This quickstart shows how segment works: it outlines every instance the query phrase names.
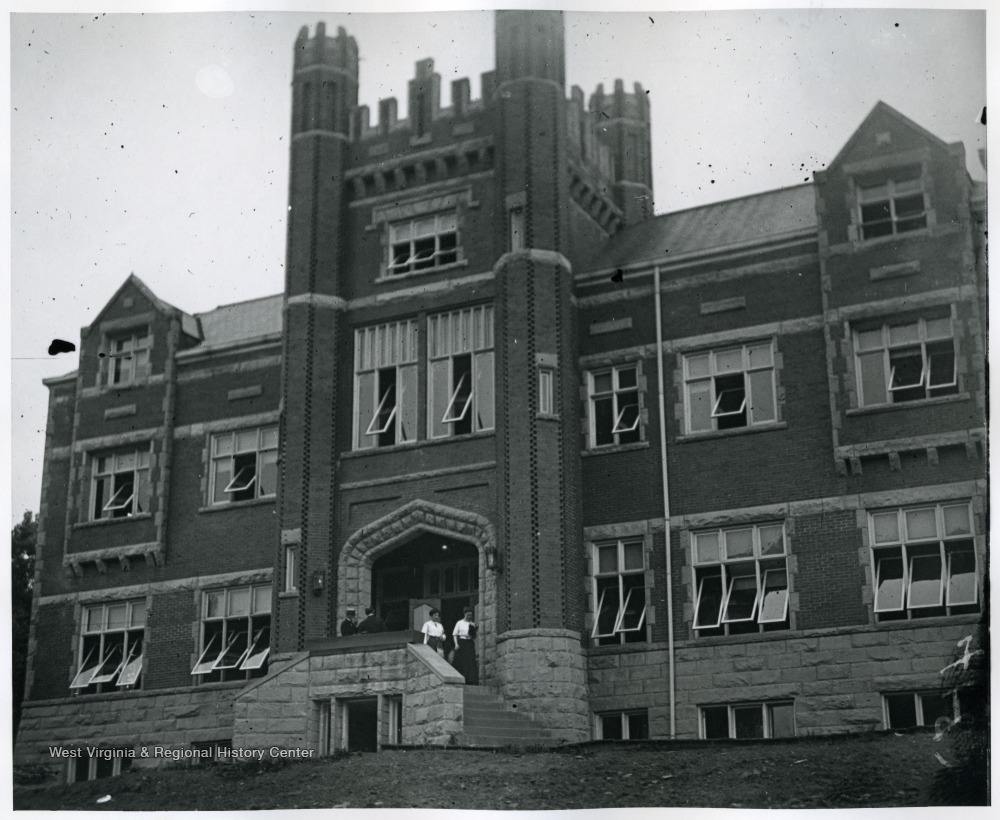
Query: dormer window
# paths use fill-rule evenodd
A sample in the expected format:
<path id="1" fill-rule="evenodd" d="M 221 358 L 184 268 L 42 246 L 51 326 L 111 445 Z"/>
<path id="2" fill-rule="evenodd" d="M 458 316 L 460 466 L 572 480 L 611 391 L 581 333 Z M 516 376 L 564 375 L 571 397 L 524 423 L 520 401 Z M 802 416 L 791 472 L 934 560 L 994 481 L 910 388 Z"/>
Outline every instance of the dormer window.
<path id="1" fill-rule="evenodd" d="M 137 383 L 146 379 L 149 374 L 150 351 L 152 340 L 147 327 L 106 337 L 104 365 L 102 369 L 103 382 L 108 386 L 123 386 Z"/>
<path id="2" fill-rule="evenodd" d="M 455 211 L 447 211 L 390 224 L 390 253 L 387 273 L 391 276 L 430 270 L 458 261 L 457 216 Z"/>
<path id="3" fill-rule="evenodd" d="M 861 182 L 857 186 L 859 218 L 862 239 L 867 240 L 922 229 L 927 226 L 926 203 L 920 166 L 910 166 L 894 171 L 889 179 L 873 184 Z"/>

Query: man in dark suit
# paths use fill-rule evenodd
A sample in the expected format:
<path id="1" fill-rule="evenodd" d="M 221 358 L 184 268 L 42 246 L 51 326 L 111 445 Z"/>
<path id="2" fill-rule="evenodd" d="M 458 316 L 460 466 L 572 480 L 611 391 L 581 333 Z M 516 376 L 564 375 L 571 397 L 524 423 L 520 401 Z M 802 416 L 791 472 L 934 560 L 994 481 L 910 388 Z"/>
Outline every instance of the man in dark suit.
<path id="1" fill-rule="evenodd" d="M 365 608 L 366 617 L 358 626 L 357 631 L 360 633 L 377 633 L 386 631 L 386 626 L 384 622 L 380 617 L 376 616 L 374 608 L 369 606 Z"/>
<path id="2" fill-rule="evenodd" d="M 346 612 L 346 617 L 340 626 L 340 636 L 348 636 L 356 634 L 358 631 L 358 626 L 356 618 L 356 610 L 352 609 L 348 609 Z"/>

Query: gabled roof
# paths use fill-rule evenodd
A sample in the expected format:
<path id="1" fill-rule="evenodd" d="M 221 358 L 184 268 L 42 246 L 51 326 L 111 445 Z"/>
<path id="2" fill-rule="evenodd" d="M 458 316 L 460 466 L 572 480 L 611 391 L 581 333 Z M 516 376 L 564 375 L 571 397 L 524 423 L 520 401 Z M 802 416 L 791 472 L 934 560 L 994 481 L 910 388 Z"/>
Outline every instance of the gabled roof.
<path id="1" fill-rule="evenodd" d="M 891 106 L 880 100 L 875 105 L 827 167 L 832 168 L 841 162 L 850 152 L 872 119 L 879 114 L 885 114 L 896 120 L 905 127 L 917 133 L 923 138 L 942 148 L 947 148 L 947 143 L 895 109 Z"/>
<path id="2" fill-rule="evenodd" d="M 697 207 L 655 217 L 621 231 L 609 241 L 588 266 L 586 270 L 600 270 L 632 265 L 646 260 L 651 261 L 699 251 L 714 251 L 816 229 L 814 188 L 812 184 L 804 184 Z"/>
<path id="3" fill-rule="evenodd" d="M 140 292 L 150 303 L 152 307 L 160 313 L 177 316 L 181 321 L 184 332 L 199 339 L 197 324 L 193 317 L 161 299 L 134 273 L 130 273 L 126 279 L 110 298 L 91 324 L 92 326 L 98 323 L 103 315 L 125 289 L 131 286 Z"/>
<path id="4" fill-rule="evenodd" d="M 282 330 L 282 316 L 283 296 L 278 294 L 256 299 L 220 306 L 211 311 L 195 314 L 201 326 L 202 344 L 213 347 L 232 344 L 260 337 L 280 334 Z"/>

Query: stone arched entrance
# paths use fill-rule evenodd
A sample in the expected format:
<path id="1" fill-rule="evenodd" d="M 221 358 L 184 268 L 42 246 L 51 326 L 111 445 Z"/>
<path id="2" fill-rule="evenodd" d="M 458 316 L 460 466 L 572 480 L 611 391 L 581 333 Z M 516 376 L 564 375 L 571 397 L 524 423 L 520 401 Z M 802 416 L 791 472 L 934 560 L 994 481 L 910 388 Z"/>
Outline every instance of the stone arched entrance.
<path id="1" fill-rule="evenodd" d="M 417 499 L 359 529 L 346 540 L 338 559 L 338 622 L 345 617 L 346 609 L 358 602 L 367 600 L 372 586 L 372 569 L 375 561 L 425 532 L 463 540 L 473 545 L 478 552 L 479 600 L 475 608 L 479 634 L 478 646 L 481 678 L 488 679 L 494 675 L 496 652 L 496 572 L 487 567 L 486 552 L 496 550 L 495 532 L 492 524 L 483 516 L 421 499 Z"/>

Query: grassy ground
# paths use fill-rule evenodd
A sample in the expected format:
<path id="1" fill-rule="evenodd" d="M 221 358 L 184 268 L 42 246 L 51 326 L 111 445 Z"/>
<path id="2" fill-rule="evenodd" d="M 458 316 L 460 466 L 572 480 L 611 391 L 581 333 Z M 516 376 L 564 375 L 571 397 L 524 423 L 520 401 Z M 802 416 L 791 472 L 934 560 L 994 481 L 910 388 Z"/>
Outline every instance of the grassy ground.
<path id="1" fill-rule="evenodd" d="M 823 808 L 920 806 L 965 800 L 941 797 L 933 782 L 948 762 L 949 744 L 923 732 L 766 742 L 588 744 L 549 751 L 395 750 L 292 763 L 223 763 L 184 768 L 133 771 L 117 778 L 67 785 L 15 786 L 13 808 L 43 810 L 217 810 L 396 807 L 501 810 L 577 809 L 607 807 Z"/>

